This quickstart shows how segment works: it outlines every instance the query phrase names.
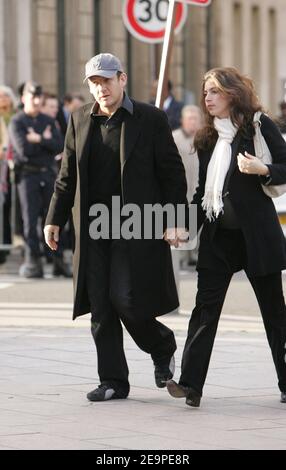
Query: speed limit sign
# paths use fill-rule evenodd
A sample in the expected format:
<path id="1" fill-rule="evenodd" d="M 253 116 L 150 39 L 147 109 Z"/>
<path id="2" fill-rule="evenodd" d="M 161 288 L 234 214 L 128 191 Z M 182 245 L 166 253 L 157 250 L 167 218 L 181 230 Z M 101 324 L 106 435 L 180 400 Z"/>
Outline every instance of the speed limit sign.
<path id="1" fill-rule="evenodd" d="M 151 43 L 156 43 L 163 42 L 164 38 L 169 5 L 169 0 L 124 0 L 123 5 L 123 18 L 125 25 L 131 34 L 141 41 Z M 177 33 L 181 30 L 187 19 L 187 5 L 178 2 L 175 26 L 175 33 Z"/>

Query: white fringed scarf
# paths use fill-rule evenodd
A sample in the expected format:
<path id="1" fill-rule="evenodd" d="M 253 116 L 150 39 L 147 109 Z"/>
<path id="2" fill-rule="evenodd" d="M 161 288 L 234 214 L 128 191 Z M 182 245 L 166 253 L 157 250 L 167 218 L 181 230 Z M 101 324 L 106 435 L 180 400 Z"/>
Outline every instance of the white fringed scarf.
<path id="1" fill-rule="evenodd" d="M 232 153 L 231 144 L 238 130 L 233 124 L 230 118 L 220 119 L 215 117 L 214 122 L 214 126 L 218 133 L 219 137 L 208 166 L 205 188 L 205 193 L 202 202 L 202 208 L 206 211 L 206 215 L 209 221 L 213 221 L 223 210 L 223 206 L 222 192 L 226 176 L 230 166 Z"/>

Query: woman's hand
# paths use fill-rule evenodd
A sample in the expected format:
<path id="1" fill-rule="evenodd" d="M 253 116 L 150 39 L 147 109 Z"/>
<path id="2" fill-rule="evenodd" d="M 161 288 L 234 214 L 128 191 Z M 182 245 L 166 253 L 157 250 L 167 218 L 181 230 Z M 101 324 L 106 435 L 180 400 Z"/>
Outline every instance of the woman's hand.
<path id="1" fill-rule="evenodd" d="M 255 174 L 261 176 L 266 176 L 269 174 L 269 170 L 267 166 L 261 160 L 254 156 L 246 152 L 245 151 L 245 155 L 239 153 L 238 158 L 237 156 L 238 162 L 238 166 L 241 173 L 248 174 Z"/>
<path id="2" fill-rule="evenodd" d="M 43 134 L 44 139 L 49 140 L 51 140 L 53 136 L 52 133 L 51 125 L 48 125 L 45 130 Z"/>

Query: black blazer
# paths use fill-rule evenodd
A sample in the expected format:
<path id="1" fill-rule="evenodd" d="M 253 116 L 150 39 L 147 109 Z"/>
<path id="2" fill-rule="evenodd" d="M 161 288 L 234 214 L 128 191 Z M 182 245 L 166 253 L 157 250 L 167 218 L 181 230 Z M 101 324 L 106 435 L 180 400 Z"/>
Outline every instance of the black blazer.
<path id="1" fill-rule="evenodd" d="M 247 273 L 252 276 L 261 276 L 280 271 L 286 268 L 286 243 L 272 199 L 265 195 L 260 184 L 265 183 L 265 179 L 255 175 L 249 175 L 240 173 L 237 162 L 237 155 L 246 151 L 255 156 L 253 134 L 244 138 L 239 131 L 232 144 L 232 156 L 230 168 L 224 184 L 223 196 L 228 194 L 242 230 L 246 244 L 247 258 Z M 198 212 L 198 229 L 203 225 L 201 237 L 201 245 L 198 265 L 198 269 L 203 268 L 215 269 L 207 254 L 205 247 L 216 249 L 214 239 L 219 220 L 210 223 L 206 218 L 201 202 L 204 195 L 206 178 L 208 165 L 212 155 L 213 149 L 209 151 L 198 151 L 200 168 L 199 173 L 199 185 L 193 199 L 192 204 L 197 204 Z M 271 183 L 277 185 L 286 183 L 286 144 L 277 127 L 269 117 L 261 115 L 261 131 L 272 154 L 273 162 L 269 167 L 270 173 L 272 179 Z"/>
<path id="2" fill-rule="evenodd" d="M 168 203 L 177 204 L 187 204 L 186 194 L 187 186 L 184 167 L 173 138 L 165 113 L 152 106 L 134 101 L 134 113 L 127 116 L 122 126 L 121 145 L 121 160 L 124 164 L 122 179 L 122 189 L 125 204 L 133 203 L 142 208 L 144 204 Z M 89 233 L 88 178 L 93 177 L 88 172 L 88 159 L 90 151 L 92 126 L 91 113 L 93 104 L 89 104 L 77 111 L 71 116 L 66 137 L 65 148 L 60 174 L 57 180 L 47 219 L 45 224 L 64 226 L 72 209 L 75 230 L 74 277 L 75 297 L 74 318 L 89 312 L 90 307 L 86 289 L 86 264 L 88 233 Z M 178 307 L 178 300 L 169 245 L 164 240 L 130 240 L 129 245 L 132 285 L 136 314 L 147 318 L 168 313 Z"/>

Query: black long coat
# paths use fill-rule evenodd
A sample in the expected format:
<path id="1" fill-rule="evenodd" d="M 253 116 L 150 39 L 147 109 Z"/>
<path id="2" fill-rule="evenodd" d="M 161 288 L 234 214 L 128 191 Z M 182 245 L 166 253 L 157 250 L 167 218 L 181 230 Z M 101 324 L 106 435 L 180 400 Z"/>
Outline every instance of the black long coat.
<path id="1" fill-rule="evenodd" d="M 125 203 L 133 203 L 138 205 L 159 203 L 186 204 L 187 187 L 184 167 L 172 136 L 165 113 L 149 105 L 134 102 L 134 113 L 127 116 L 123 124 L 121 139 L 121 159 L 124 163 L 122 186 Z M 86 266 L 87 244 L 89 230 L 88 223 L 88 177 L 88 162 L 91 138 L 91 112 L 93 105 L 89 104 L 83 107 L 71 116 L 66 137 L 65 150 L 60 173 L 56 183 L 55 190 L 46 221 L 46 225 L 64 226 L 72 209 L 75 228 L 74 276 L 74 319 L 91 311 L 86 286 Z M 178 297 L 174 278 L 170 248 L 164 240 L 131 240 L 128 242 L 131 268 L 132 289 L 134 294 L 135 310 L 139 316 L 162 316 L 178 307 Z"/>
<path id="2" fill-rule="evenodd" d="M 286 243 L 272 199 L 264 194 L 261 184 L 265 179 L 255 175 L 240 173 L 237 162 L 237 155 L 246 151 L 255 156 L 253 136 L 243 137 L 239 132 L 232 143 L 232 156 L 230 168 L 225 181 L 223 192 L 230 200 L 242 230 L 246 244 L 247 262 L 247 273 L 252 276 L 261 276 L 281 271 L 286 268 Z M 214 222 L 209 222 L 206 218 L 201 202 L 204 194 L 207 170 L 213 149 L 209 151 L 199 151 L 199 185 L 192 202 L 198 206 L 198 227 L 203 226 L 198 264 L 198 268 L 216 269 L 209 250 L 216 250 L 215 235 L 218 223 L 218 219 Z M 271 184 L 277 185 L 286 183 L 286 144 L 278 129 L 271 119 L 262 114 L 261 119 L 261 131 L 272 154 L 273 162 L 270 166 Z"/>

